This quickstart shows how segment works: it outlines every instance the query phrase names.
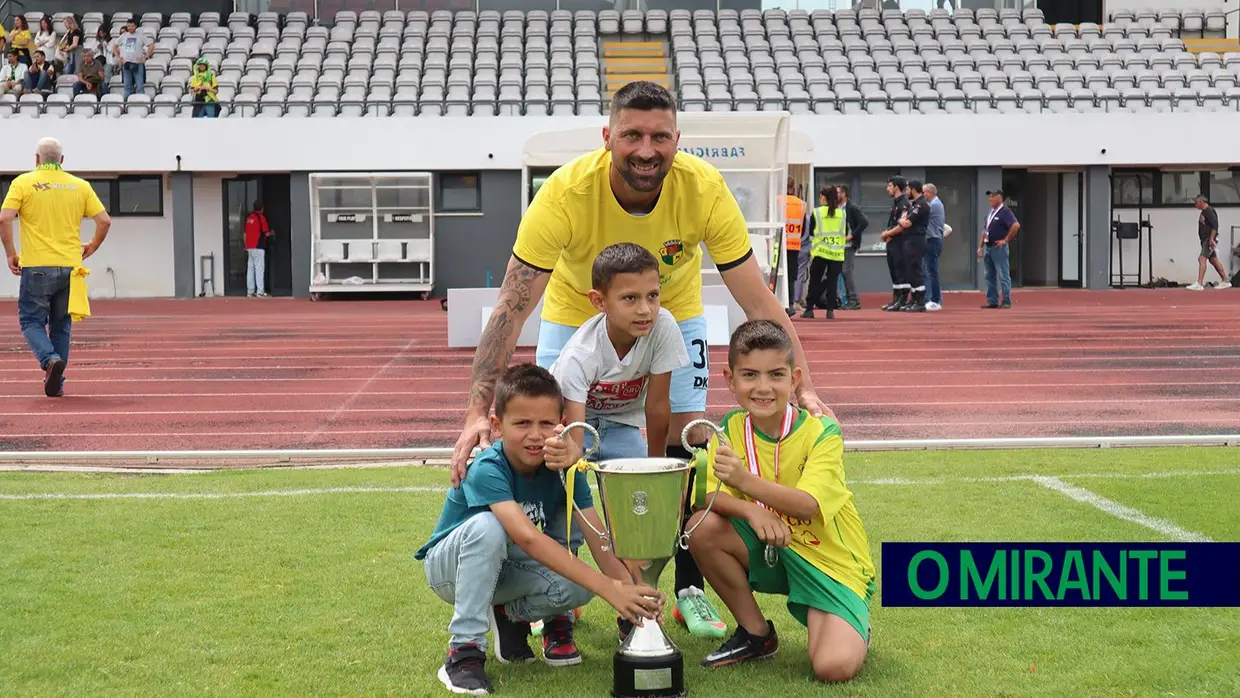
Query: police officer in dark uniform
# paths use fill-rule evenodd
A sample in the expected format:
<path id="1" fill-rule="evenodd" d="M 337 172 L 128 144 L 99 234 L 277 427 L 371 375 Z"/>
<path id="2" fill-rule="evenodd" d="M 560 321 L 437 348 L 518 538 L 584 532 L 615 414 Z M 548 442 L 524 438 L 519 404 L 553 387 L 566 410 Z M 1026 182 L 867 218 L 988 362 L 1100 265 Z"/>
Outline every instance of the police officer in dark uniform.
<path id="1" fill-rule="evenodd" d="M 897 310 L 906 303 L 910 287 L 904 280 L 906 265 L 904 259 L 901 220 L 906 218 L 910 208 L 910 203 L 906 195 L 907 180 L 900 176 L 891 176 L 888 181 L 887 190 L 893 201 L 889 216 L 887 227 L 881 234 L 881 238 L 886 244 L 886 258 L 892 282 L 893 293 L 891 302 L 881 307 L 885 311 Z"/>
<path id="2" fill-rule="evenodd" d="M 931 210 L 928 202 L 923 195 L 923 184 L 918 180 L 913 180 L 908 183 L 908 192 L 910 203 L 908 215 L 897 224 L 905 230 L 898 237 L 903 238 L 902 251 L 905 263 L 904 281 L 911 289 L 911 297 L 899 310 L 910 312 L 925 312 L 925 288 L 922 261 L 924 255 Z"/>

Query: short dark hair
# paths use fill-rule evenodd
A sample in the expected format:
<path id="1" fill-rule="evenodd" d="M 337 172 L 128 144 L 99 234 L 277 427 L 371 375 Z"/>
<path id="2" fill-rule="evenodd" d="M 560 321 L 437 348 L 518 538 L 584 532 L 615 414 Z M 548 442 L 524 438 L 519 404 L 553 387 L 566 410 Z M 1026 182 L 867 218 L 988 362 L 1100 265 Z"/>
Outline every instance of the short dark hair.
<path id="1" fill-rule="evenodd" d="M 552 397 L 562 403 L 562 392 L 556 380 L 548 370 L 533 364 L 526 363 L 515 365 L 507 369 L 496 386 L 494 406 L 496 417 L 502 419 L 508 403 L 515 397 Z"/>
<path id="2" fill-rule="evenodd" d="M 650 271 L 658 272 L 658 261 L 649 250 L 633 243 L 616 243 L 605 248 L 597 255 L 593 263 L 591 280 L 593 289 L 603 293 L 607 291 L 617 274 L 638 274 Z"/>
<path id="3" fill-rule="evenodd" d="M 894 175 L 888 178 L 888 182 L 893 185 L 902 190 L 908 185 L 904 177 L 898 175 Z"/>
<path id="4" fill-rule="evenodd" d="M 842 184 L 838 186 L 839 191 L 846 197 L 850 196 L 850 188 L 847 184 Z"/>
<path id="5" fill-rule="evenodd" d="M 664 87 L 656 83 L 648 81 L 634 81 L 625 85 L 615 92 L 611 100 L 610 111 L 613 115 L 624 109 L 635 109 L 643 111 L 662 110 L 676 111 L 676 102 L 670 92 Z"/>
<path id="6" fill-rule="evenodd" d="M 791 338 L 780 324 L 771 320 L 762 319 L 747 321 L 738 326 L 731 336 L 728 353 L 729 368 L 735 366 L 739 359 L 755 351 L 766 350 L 777 350 L 785 353 L 789 365 L 795 365 Z"/>
<path id="7" fill-rule="evenodd" d="M 914 179 L 908 182 L 908 188 L 918 193 L 922 193 L 923 189 L 923 184 L 920 180 Z"/>

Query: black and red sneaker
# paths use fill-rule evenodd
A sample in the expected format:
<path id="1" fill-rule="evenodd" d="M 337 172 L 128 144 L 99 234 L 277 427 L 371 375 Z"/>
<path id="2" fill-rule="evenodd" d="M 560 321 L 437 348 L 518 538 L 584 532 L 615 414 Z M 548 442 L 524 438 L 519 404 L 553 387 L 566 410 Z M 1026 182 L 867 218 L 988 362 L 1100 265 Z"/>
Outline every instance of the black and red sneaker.
<path id="1" fill-rule="evenodd" d="M 705 667 L 715 668 L 751 660 L 770 658 L 776 654 L 778 649 L 778 638 L 773 623 L 767 620 L 768 631 L 763 637 L 754 636 L 742 626 L 714 652 L 706 656 L 700 664 Z"/>
<path id="2" fill-rule="evenodd" d="M 485 654 L 477 645 L 471 644 L 449 650 L 444 663 L 438 671 L 438 678 L 451 693 L 478 696 L 492 694 L 492 683 L 485 671 Z"/>
<path id="3" fill-rule="evenodd" d="M 526 622 L 513 620 L 508 617 L 502 605 L 496 605 L 491 608 L 490 619 L 494 654 L 497 660 L 503 663 L 524 663 L 537 659 L 529 646 L 530 624 Z"/>
<path id="4" fill-rule="evenodd" d="M 569 616 L 563 615 L 546 621 L 544 625 L 543 638 L 544 661 L 551 666 L 567 666 L 581 663 L 582 657 L 575 643 L 573 635 L 573 625 Z"/>

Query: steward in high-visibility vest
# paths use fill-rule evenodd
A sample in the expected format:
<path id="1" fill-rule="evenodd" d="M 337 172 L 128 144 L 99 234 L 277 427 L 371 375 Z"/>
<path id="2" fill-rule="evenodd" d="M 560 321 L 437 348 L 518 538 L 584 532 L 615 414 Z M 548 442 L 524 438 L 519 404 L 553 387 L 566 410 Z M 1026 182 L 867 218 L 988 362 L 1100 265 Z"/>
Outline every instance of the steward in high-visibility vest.
<path id="1" fill-rule="evenodd" d="M 786 284 L 788 296 L 788 310 L 790 317 L 793 312 L 792 307 L 800 298 L 804 274 L 802 270 L 807 264 L 807 260 L 802 258 L 801 251 L 807 204 L 795 195 L 796 188 L 795 181 L 789 178 L 786 199 L 786 212 L 785 239 L 787 279 Z"/>
<path id="2" fill-rule="evenodd" d="M 814 306 L 826 307 L 828 319 L 834 318 L 834 311 L 838 306 L 838 283 L 845 259 L 846 217 L 845 210 L 838 206 L 839 195 L 836 186 L 826 186 L 820 192 L 820 206 L 813 211 L 808 297 L 806 301 L 806 310 L 801 317 L 812 318 Z"/>

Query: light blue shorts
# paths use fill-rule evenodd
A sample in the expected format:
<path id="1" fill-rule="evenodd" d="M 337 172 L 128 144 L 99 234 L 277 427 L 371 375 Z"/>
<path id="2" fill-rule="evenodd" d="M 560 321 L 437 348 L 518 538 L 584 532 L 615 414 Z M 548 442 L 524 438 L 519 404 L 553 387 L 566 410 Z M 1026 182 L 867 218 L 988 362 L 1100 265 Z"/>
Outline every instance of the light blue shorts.
<path id="1" fill-rule="evenodd" d="M 707 339 L 707 326 L 705 318 L 703 314 L 678 323 L 690 358 L 690 365 L 673 371 L 670 389 L 670 403 L 672 412 L 677 414 L 705 412 L 706 408 L 710 374 Z M 549 369 L 578 328 L 541 320 L 535 357 L 537 365 Z"/>

